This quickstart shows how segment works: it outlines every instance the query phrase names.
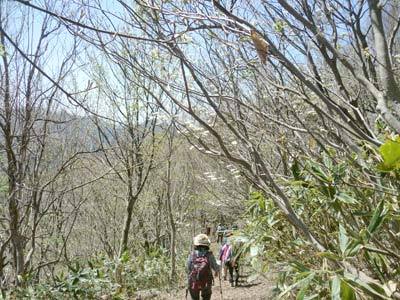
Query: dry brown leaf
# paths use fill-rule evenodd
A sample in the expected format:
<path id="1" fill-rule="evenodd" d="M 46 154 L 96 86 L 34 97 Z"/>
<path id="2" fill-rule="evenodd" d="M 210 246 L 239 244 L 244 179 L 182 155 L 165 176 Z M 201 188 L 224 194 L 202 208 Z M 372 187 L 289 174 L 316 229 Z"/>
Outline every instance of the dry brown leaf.
<path id="1" fill-rule="evenodd" d="M 269 49 L 269 47 L 267 43 L 256 31 L 252 29 L 251 32 L 251 38 L 256 49 L 258 55 L 262 63 L 265 64 L 266 62 L 267 57 Z"/>

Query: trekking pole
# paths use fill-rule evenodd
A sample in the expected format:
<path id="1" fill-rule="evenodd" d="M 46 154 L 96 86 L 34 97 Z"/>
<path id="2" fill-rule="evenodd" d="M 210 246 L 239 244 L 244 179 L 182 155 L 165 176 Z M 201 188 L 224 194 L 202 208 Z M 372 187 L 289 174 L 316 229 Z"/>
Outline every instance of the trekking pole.
<path id="1" fill-rule="evenodd" d="M 220 272 L 218 273 L 220 288 L 220 300 L 223 300 L 222 287 L 221 273 Z"/>

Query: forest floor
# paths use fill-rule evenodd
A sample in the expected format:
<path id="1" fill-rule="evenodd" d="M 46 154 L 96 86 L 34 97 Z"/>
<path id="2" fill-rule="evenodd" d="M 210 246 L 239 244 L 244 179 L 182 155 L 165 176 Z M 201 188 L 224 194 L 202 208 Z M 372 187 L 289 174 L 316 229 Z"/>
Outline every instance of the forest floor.
<path id="1" fill-rule="evenodd" d="M 273 299 L 273 289 L 275 285 L 272 276 L 269 278 L 258 278 L 249 282 L 248 279 L 250 275 L 250 271 L 244 266 L 240 272 L 239 283 L 238 287 L 231 287 L 229 281 L 230 280 L 221 280 L 221 286 L 218 278 L 215 279 L 215 283 L 212 290 L 212 295 L 211 299 L 215 300 L 219 299 L 228 300 L 258 300 Z M 182 289 L 166 294 L 159 295 L 152 299 L 173 300 L 171 299 L 183 300 L 186 296 L 186 288 L 182 288 Z M 215 250 L 219 247 L 214 242 L 211 248 L 214 254 L 219 252 Z M 189 294 L 187 299 L 191 299 Z M 222 299 L 221 296 L 221 288 L 222 290 Z"/>

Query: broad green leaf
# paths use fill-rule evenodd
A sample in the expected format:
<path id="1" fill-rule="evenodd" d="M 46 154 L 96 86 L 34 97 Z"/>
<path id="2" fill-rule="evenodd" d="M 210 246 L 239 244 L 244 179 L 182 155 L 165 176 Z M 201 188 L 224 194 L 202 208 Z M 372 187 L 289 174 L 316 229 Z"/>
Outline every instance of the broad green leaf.
<path id="1" fill-rule="evenodd" d="M 365 251 L 370 251 L 374 253 L 379 253 L 380 251 L 381 250 L 377 248 L 370 244 L 368 244 L 364 246 Z"/>
<path id="2" fill-rule="evenodd" d="M 323 156 L 322 159 L 325 166 L 330 170 L 334 167 L 333 166 L 332 160 L 329 156 L 324 153 L 323 152 Z"/>
<path id="3" fill-rule="evenodd" d="M 343 259 L 340 256 L 334 253 L 330 252 L 326 251 L 328 252 L 321 252 L 317 253 L 317 256 L 327 258 L 334 261 L 337 261 Z"/>
<path id="4" fill-rule="evenodd" d="M 341 192 L 337 194 L 336 193 L 335 198 L 341 202 L 349 204 L 355 204 L 359 202 L 354 198 L 347 194 L 342 192 Z"/>
<path id="5" fill-rule="evenodd" d="M 399 137 L 394 140 L 387 140 L 379 149 L 379 151 L 382 157 L 383 161 L 383 162 L 380 166 L 379 165 L 380 169 L 388 171 L 393 170 L 400 169 L 400 139 Z"/>
<path id="6" fill-rule="evenodd" d="M 356 296 L 353 288 L 344 281 L 341 281 L 341 287 L 340 285 L 341 293 L 340 291 L 341 300 L 356 300 Z"/>
<path id="7" fill-rule="evenodd" d="M 347 257 L 356 255 L 362 247 L 363 246 L 360 241 L 356 240 L 352 240 L 348 245 L 345 251 L 345 256 Z"/>
<path id="8" fill-rule="evenodd" d="M 292 261 L 290 264 L 296 269 L 301 272 L 310 272 L 310 269 L 305 266 L 301 263 L 297 261 Z"/>
<path id="9" fill-rule="evenodd" d="M 334 198 L 336 194 L 336 189 L 334 185 L 330 184 L 329 184 L 320 187 L 320 191 L 325 195 L 331 199 L 335 199 Z"/>
<path id="10" fill-rule="evenodd" d="M 331 299 L 334 300 L 341 300 L 340 294 L 341 292 L 341 282 L 339 277 L 337 276 L 336 276 L 332 279 L 331 284 Z"/>
<path id="11" fill-rule="evenodd" d="M 372 235 L 379 227 L 383 222 L 385 217 L 386 216 L 388 211 L 384 206 L 384 200 L 382 200 L 378 205 L 374 212 L 374 213 L 371 219 L 370 223 L 368 227 L 368 233 Z"/>
<path id="12" fill-rule="evenodd" d="M 336 182 L 338 181 L 345 176 L 348 165 L 344 163 L 338 165 L 335 165 L 333 168 L 333 173 L 335 181 Z"/>
<path id="13" fill-rule="evenodd" d="M 308 286 L 303 286 L 303 287 L 299 292 L 296 297 L 296 300 L 304 300 L 305 294 L 305 292 Z"/>
<path id="14" fill-rule="evenodd" d="M 313 175 L 317 177 L 317 178 L 323 182 L 328 183 L 332 183 L 332 178 L 329 177 L 321 168 L 317 163 L 311 162 L 310 161 L 311 166 L 311 170 Z"/>
<path id="15" fill-rule="evenodd" d="M 347 283 L 351 285 L 355 285 L 362 289 L 365 292 L 369 294 L 375 298 L 373 299 L 383 299 L 388 300 L 390 299 L 386 293 L 384 287 L 380 285 L 373 283 L 367 283 L 360 279 L 360 277 L 359 277 L 347 272 L 344 272 L 344 278 Z"/>
<path id="16" fill-rule="evenodd" d="M 308 287 L 308 286 L 313 279 L 315 275 L 315 273 L 308 273 L 310 274 L 306 277 L 298 281 L 286 288 L 283 292 L 279 294 L 278 299 L 282 298 L 284 295 L 297 288 L 303 288 L 304 286 Z"/>

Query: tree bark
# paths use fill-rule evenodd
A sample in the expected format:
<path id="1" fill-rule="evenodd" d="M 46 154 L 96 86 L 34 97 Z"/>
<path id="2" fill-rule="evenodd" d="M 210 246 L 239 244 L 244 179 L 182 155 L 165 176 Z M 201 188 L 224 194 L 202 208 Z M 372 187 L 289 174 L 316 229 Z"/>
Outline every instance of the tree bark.
<path id="1" fill-rule="evenodd" d="M 173 149 L 173 137 L 174 139 L 173 132 L 174 128 L 170 128 L 170 132 L 168 138 L 168 152 L 167 167 L 166 190 L 166 198 L 168 213 L 168 218 L 170 230 L 171 237 L 170 250 L 170 261 L 171 265 L 170 278 L 173 283 L 176 279 L 176 226 L 173 211 L 172 197 L 171 186 L 172 185 L 171 178 L 171 164 Z"/>

